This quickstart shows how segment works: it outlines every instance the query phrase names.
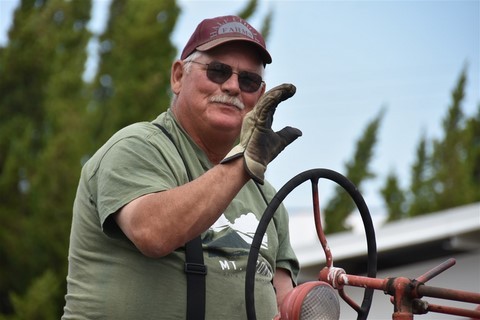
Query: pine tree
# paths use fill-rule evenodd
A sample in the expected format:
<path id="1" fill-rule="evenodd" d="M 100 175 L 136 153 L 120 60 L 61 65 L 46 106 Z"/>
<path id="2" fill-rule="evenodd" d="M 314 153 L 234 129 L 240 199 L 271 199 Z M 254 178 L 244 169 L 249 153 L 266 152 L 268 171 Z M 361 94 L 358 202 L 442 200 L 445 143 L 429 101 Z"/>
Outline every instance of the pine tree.
<path id="1" fill-rule="evenodd" d="M 423 137 L 418 146 L 416 161 L 412 168 L 412 173 L 408 204 L 408 216 L 413 216 L 425 214 L 474 202 L 480 201 L 480 194 L 479 190 L 480 184 L 480 110 L 472 118 L 466 118 L 462 109 L 462 104 L 464 97 L 464 89 L 467 81 L 466 74 L 466 68 L 460 74 L 458 81 L 451 95 L 452 100 L 446 116 L 443 120 L 443 137 L 430 141 Z"/>
<path id="2" fill-rule="evenodd" d="M 387 221 L 392 221 L 401 219 L 405 217 L 405 196 L 399 185 L 399 182 L 397 177 L 392 171 L 387 177 L 384 187 L 381 189 L 381 193 L 386 204 L 388 212 L 387 213 Z"/>
<path id="3" fill-rule="evenodd" d="M 142 1 L 112 0 L 109 19 L 105 32 L 100 38 L 100 60 L 99 69 L 93 85 L 93 99 L 89 107 L 89 121 L 92 127 L 92 152 L 102 144 L 117 130 L 134 122 L 152 120 L 169 106 L 170 94 L 170 70 L 171 64 L 176 54 L 176 49 L 170 41 L 170 35 L 174 28 L 179 12 L 177 5 L 174 0 L 156 1 Z"/>
<path id="4" fill-rule="evenodd" d="M 452 92 L 452 101 L 447 114 L 443 122 L 443 139 L 436 139 L 433 143 L 432 165 L 433 175 L 433 187 L 435 191 L 435 210 L 454 207 L 468 202 L 467 198 L 468 192 L 468 183 L 470 179 L 470 174 L 464 164 L 466 156 L 470 151 L 471 146 L 465 146 L 464 132 L 465 118 L 462 108 L 462 104 L 464 97 L 464 90 L 466 83 L 466 73 L 463 69 L 456 86 Z"/>
<path id="5" fill-rule="evenodd" d="M 414 216 L 431 212 L 434 210 L 435 192 L 433 186 L 433 182 L 430 158 L 432 158 L 427 145 L 428 143 L 427 139 L 424 135 L 417 146 L 416 155 L 416 159 L 411 170 L 411 180 L 409 196 L 409 206 L 407 216 L 413 217 Z"/>
<path id="6" fill-rule="evenodd" d="M 361 191 L 361 184 L 366 180 L 373 178 L 375 174 L 371 172 L 369 166 L 373 153 L 374 147 L 377 141 L 377 133 L 386 109 L 382 109 L 379 113 L 367 126 L 361 138 L 357 141 L 354 156 L 346 165 L 346 177 Z M 326 225 L 325 230 L 326 233 L 333 233 L 349 229 L 344 225 L 346 220 L 355 207 L 355 205 L 348 194 L 341 187 L 337 187 L 333 198 L 328 202 L 324 212 Z"/>
<path id="7" fill-rule="evenodd" d="M 58 0 L 40 1 L 23 0 L 16 12 L 9 34 L 10 40 L 8 47 L 2 49 L 1 68 L 6 76 L 0 78 L 0 145 L 2 152 L 0 156 L 0 220 L 3 228 L 0 234 L 2 261 L 9 261 L 0 265 L 0 274 L 16 274 L 21 271 L 21 277 L 1 277 L 0 290 L 0 312 L 7 313 L 12 311 L 9 297 L 11 292 L 23 293 L 36 277 L 41 277 L 47 267 L 51 269 L 64 280 L 66 239 L 68 233 L 65 229 L 70 216 L 73 187 L 70 181 L 62 184 L 62 180 L 72 177 L 71 146 L 75 146 L 75 141 L 69 139 L 71 130 L 76 131 L 80 107 L 79 93 L 82 85 L 79 73 L 83 68 L 84 50 L 88 33 L 85 28 L 90 12 L 90 2 L 80 0 L 68 2 Z M 58 305 L 52 304 L 52 309 L 58 313 Z"/>
<path id="8" fill-rule="evenodd" d="M 468 191 L 467 199 L 468 203 L 480 201 L 480 105 L 479 103 L 476 114 L 467 120 L 464 131 L 464 145 L 466 149 L 465 165 L 465 169 L 467 173 L 468 185 L 467 193 Z"/>

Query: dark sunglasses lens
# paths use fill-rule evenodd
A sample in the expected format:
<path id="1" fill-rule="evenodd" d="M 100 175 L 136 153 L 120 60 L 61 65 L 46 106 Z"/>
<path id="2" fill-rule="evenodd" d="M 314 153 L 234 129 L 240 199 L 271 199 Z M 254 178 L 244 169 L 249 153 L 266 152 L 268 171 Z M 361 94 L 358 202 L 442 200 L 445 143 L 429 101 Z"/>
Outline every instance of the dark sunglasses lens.
<path id="1" fill-rule="evenodd" d="M 228 80 L 231 77 L 232 73 L 232 68 L 228 65 L 217 62 L 212 62 L 208 64 L 207 71 L 207 77 L 213 82 L 218 83 L 216 84 L 221 84 Z"/>
<path id="2" fill-rule="evenodd" d="M 218 62 L 214 61 L 209 63 L 207 69 L 207 76 L 209 80 L 218 84 L 222 84 L 226 81 L 232 76 L 233 72 L 231 66 Z M 240 89 L 245 92 L 256 92 L 260 88 L 262 81 L 261 76 L 255 73 L 245 71 L 239 72 L 238 78 Z"/>
<path id="3" fill-rule="evenodd" d="M 241 90 L 245 92 L 256 92 L 260 87 L 262 83 L 262 77 L 257 74 L 249 72 L 240 72 L 239 75 L 239 85 Z"/>

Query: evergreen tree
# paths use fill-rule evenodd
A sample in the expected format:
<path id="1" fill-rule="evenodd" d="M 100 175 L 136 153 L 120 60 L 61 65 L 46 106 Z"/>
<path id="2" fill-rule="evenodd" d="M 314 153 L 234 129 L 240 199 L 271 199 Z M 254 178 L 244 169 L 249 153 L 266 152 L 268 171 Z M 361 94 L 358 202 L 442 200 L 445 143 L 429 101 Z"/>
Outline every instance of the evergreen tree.
<path id="1" fill-rule="evenodd" d="M 33 286 L 37 279 L 44 277 L 46 270 L 51 270 L 63 289 L 67 267 L 66 257 L 71 217 L 71 210 L 81 167 L 80 159 L 84 151 L 84 115 L 87 98 L 84 94 L 82 75 L 86 58 L 85 48 L 90 35 L 85 28 L 90 17 L 91 5 L 90 1 L 78 0 L 74 1 L 50 0 L 45 5 L 45 19 L 51 19 L 48 32 L 49 40 L 45 42 L 45 46 L 51 46 L 52 58 L 47 62 L 52 73 L 45 85 L 45 112 L 43 140 L 43 146 L 36 160 L 36 169 L 30 180 L 30 202 L 32 214 L 26 226 L 26 232 L 31 235 L 29 240 L 33 245 L 30 259 L 36 266 L 35 277 L 32 281 Z M 52 300 L 49 306 L 57 314 L 61 311 L 64 292 L 56 286 L 50 286 L 49 290 L 56 290 L 51 296 Z M 50 296 L 50 291 L 46 291 L 44 296 Z M 48 309 L 44 305 L 42 310 Z M 23 306 L 22 310 L 29 307 Z M 27 304 L 31 301 L 25 300 Z"/>
<path id="2" fill-rule="evenodd" d="M 411 170 L 411 181 L 409 197 L 409 206 L 407 215 L 411 217 L 416 215 L 428 213 L 433 211 L 435 207 L 434 205 L 435 193 L 433 186 L 433 180 L 430 159 L 431 155 L 428 151 L 427 140 L 424 135 L 417 146 L 416 155 L 416 159 Z"/>
<path id="3" fill-rule="evenodd" d="M 465 70 L 463 70 L 455 88 L 452 93 L 452 102 L 447 115 L 443 121 L 443 131 L 444 135 L 443 140 L 434 140 L 433 144 L 432 165 L 432 170 L 434 171 L 435 205 L 435 210 L 453 207 L 466 203 L 466 193 L 468 178 L 468 173 L 463 165 L 465 154 L 468 153 L 462 140 L 464 122 L 465 118 L 461 106 L 464 96 L 464 89 L 466 82 L 466 75 Z"/>
<path id="4" fill-rule="evenodd" d="M 361 138 L 357 141 L 354 156 L 346 165 L 346 177 L 360 190 L 363 182 L 374 177 L 374 173 L 370 171 L 369 165 L 373 154 L 374 147 L 377 141 L 377 135 L 380 124 L 386 109 L 382 109 L 379 113 L 367 126 Z M 345 221 L 356 206 L 348 194 L 339 186 L 338 186 L 332 199 L 328 202 L 324 212 L 326 228 L 325 226 L 325 233 L 333 233 L 349 229 L 345 226 Z"/>
<path id="5" fill-rule="evenodd" d="M 412 168 L 412 173 L 408 204 L 408 216 L 413 216 L 425 214 L 474 202 L 480 201 L 480 110 L 470 118 L 465 118 L 462 108 L 462 104 L 464 97 L 464 89 L 467 81 L 465 68 L 460 74 L 458 81 L 451 95 L 452 100 L 446 116 L 443 121 L 443 138 L 429 141 L 424 136 L 418 145 L 416 161 Z"/>
<path id="6" fill-rule="evenodd" d="M 246 4 L 245 8 L 238 13 L 238 16 L 246 20 L 254 14 L 257 8 L 258 4 L 258 0 L 251 0 Z M 264 35 L 263 32 L 262 35 Z"/>
<path id="7" fill-rule="evenodd" d="M 79 73 L 83 69 L 84 51 L 88 33 L 85 28 L 90 12 L 90 2 L 80 0 L 68 2 L 59 0 L 39 1 L 23 0 L 15 13 L 13 25 L 9 32 L 10 44 L 2 50 L 1 69 L 6 76 L 0 78 L 0 149 L 4 150 L 0 156 L 0 207 L 2 261 L 8 262 L 0 264 L 0 274 L 22 274 L 18 277 L 1 277 L 0 290 L 0 312 L 7 313 L 12 311 L 10 296 L 13 292 L 20 294 L 47 269 L 51 269 L 63 282 L 65 271 L 65 252 L 74 188 L 72 182 L 78 174 L 72 171 L 73 163 L 79 164 L 78 158 L 72 157 L 72 149 L 77 141 L 73 140 L 71 132 L 78 130 L 82 102 L 79 98 L 82 84 Z M 52 310 L 58 313 L 58 304 L 52 304 Z"/>
<path id="8" fill-rule="evenodd" d="M 469 202 L 473 202 L 480 201 L 480 105 L 479 103 L 476 114 L 467 120 L 464 131 L 464 145 L 466 149 L 465 164 L 465 169 L 467 173 L 468 185 L 466 192 L 468 192 L 467 198 Z"/>
<path id="9" fill-rule="evenodd" d="M 10 315 L 0 315 L 0 320 L 16 320 L 39 319 L 59 319 L 59 305 L 52 303 L 57 300 L 59 296 L 63 294 L 63 279 L 60 279 L 59 276 L 50 270 L 46 270 L 40 277 L 35 278 L 25 294 L 21 295 L 14 293 L 11 294 L 12 305 L 15 312 Z"/>
<path id="10" fill-rule="evenodd" d="M 387 213 L 387 221 L 398 220 L 404 218 L 406 214 L 405 209 L 405 196 L 399 185 L 398 177 L 392 172 L 387 176 L 386 182 L 384 186 L 381 190 L 381 193 L 386 204 L 388 212 Z"/>
<path id="11" fill-rule="evenodd" d="M 92 144 L 91 151 L 95 150 L 109 138 L 117 130 L 134 122 L 152 120 L 169 106 L 170 94 L 170 68 L 177 52 L 170 40 L 170 35 L 174 28 L 179 13 L 179 9 L 174 0 L 156 1 L 142 1 L 112 0 L 110 14 L 105 32 L 100 38 L 100 58 L 99 69 L 93 85 L 93 99 L 89 106 L 89 122 L 92 128 Z"/>
<path id="12" fill-rule="evenodd" d="M 266 43 L 268 39 L 270 34 L 271 25 L 273 18 L 273 11 L 269 11 L 264 18 L 263 21 L 261 28 L 259 29 Z M 258 6 L 258 0 L 251 0 L 246 4 L 245 8 L 238 13 L 238 16 L 244 19 L 244 20 L 248 20 L 255 12 Z"/>

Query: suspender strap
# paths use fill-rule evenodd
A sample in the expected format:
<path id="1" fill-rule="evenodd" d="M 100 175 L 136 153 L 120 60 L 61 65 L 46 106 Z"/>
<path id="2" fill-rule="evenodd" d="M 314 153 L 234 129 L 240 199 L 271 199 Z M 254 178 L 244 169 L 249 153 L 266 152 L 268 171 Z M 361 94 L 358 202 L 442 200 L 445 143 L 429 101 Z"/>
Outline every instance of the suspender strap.
<path id="1" fill-rule="evenodd" d="M 185 271 L 187 278 L 187 320 L 203 320 L 205 317 L 205 292 L 207 268 L 204 264 L 201 237 L 199 236 L 186 243 L 186 254 Z"/>
<path id="2" fill-rule="evenodd" d="M 206 280 L 207 268 L 204 264 L 201 236 L 199 236 L 189 241 L 185 246 L 185 262 L 184 269 L 187 279 L 187 320 L 205 320 L 205 310 Z M 169 132 L 161 125 L 154 123 L 169 139 L 175 147 L 183 162 L 186 170 L 189 181 L 192 181 L 192 175 L 182 154 L 178 148 Z"/>

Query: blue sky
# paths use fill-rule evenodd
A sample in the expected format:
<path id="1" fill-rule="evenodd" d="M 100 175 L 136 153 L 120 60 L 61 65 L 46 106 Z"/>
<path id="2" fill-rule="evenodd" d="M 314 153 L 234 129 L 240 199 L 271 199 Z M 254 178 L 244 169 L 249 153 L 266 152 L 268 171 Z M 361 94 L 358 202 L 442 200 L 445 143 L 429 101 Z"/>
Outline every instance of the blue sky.
<path id="1" fill-rule="evenodd" d="M 441 138 L 441 121 L 445 116 L 449 105 L 451 92 L 463 67 L 467 65 L 468 83 L 463 108 L 467 115 L 473 115 L 480 101 L 480 1 L 278 1 L 261 1 L 251 24 L 259 28 L 266 13 L 273 9 L 274 17 L 270 36 L 267 43 L 274 62 L 266 68 L 267 89 L 287 81 L 297 86 L 296 95 L 278 107 L 274 124 L 275 130 L 289 124 L 303 130 L 303 136 L 281 154 L 268 168 L 267 177 L 278 189 L 297 173 L 314 168 L 329 168 L 345 174 L 344 164 L 353 156 L 355 143 L 368 123 L 384 106 L 386 111 L 380 130 L 372 167 L 378 178 L 363 186 L 363 194 L 371 210 L 378 211 L 382 203 L 378 191 L 390 171 L 396 172 L 405 188 L 408 184 L 416 147 L 422 135 L 432 138 Z M 206 1 L 180 0 L 179 5 L 183 9 L 172 39 L 180 51 L 195 27 L 203 18 L 238 13 L 248 1 Z M 0 45 L 4 45 L 12 8 L 18 4 L 18 0 L 0 0 Z M 311 206 L 309 191 L 298 191 L 285 200 L 288 207 Z M 90 26 L 95 30 L 101 29 L 104 21 L 104 10 L 109 1 L 99 0 L 95 2 L 95 19 Z M 333 188 L 332 184 L 322 182 L 320 193 L 328 198 Z"/>

